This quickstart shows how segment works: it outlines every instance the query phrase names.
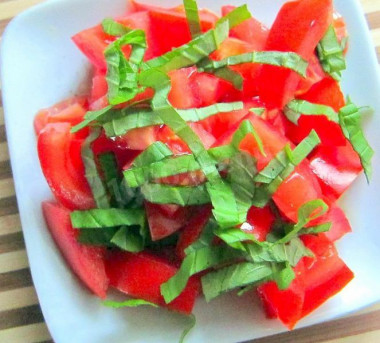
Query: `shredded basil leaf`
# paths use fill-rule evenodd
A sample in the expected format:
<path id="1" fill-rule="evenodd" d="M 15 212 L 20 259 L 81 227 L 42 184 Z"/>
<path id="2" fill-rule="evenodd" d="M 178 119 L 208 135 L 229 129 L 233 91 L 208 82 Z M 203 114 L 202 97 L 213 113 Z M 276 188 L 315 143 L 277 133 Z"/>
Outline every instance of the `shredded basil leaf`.
<path id="1" fill-rule="evenodd" d="M 107 307 L 114 308 L 134 307 L 144 306 L 146 305 L 154 307 L 158 307 L 159 306 L 151 302 L 146 301 L 142 299 L 131 299 L 126 301 L 120 302 L 108 300 L 103 301 L 102 304 Z"/>
<path id="2" fill-rule="evenodd" d="M 105 33 L 112 36 L 122 36 L 126 34 L 131 31 L 130 29 L 118 22 L 111 18 L 105 18 L 102 22 L 102 28 Z"/>
<path id="3" fill-rule="evenodd" d="M 180 47 L 176 48 L 165 54 L 150 60 L 141 64 L 142 70 L 146 71 L 153 68 L 164 72 L 168 72 L 172 70 L 188 67 L 196 64 L 204 58 L 209 56 L 213 51 L 217 50 L 221 43 L 228 37 L 229 29 L 228 21 L 227 21 L 216 26 L 216 28 L 207 32 L 191 41 L 187 44 Z"/>
<path id="4" fill-rule="evenodd" d="M 127 33 L 108 46 L 105 51 L 105 56 L 107 64 L 107 73 L 106 78 L 108 85 L 108 100 L 111 105 L 115 105 L 123 103 L 134 98 L 139 93 L 145 89 L 138 87 L 138 71 L 147 47 L 146 43 L 145 32 L 141 30 L 132 30 Z M 125 57 L 122 48 L 122 47 L 126 45 L 132 45 L 132 50 L 128 61 Z"/>
<path id="5" fill-rule="evenodd" d="M 342 74 L 341 72 L 346 69 L 346 64 L 343 52 L 344 48 L 339 42 L 333 25 L 330 26 L 325 35 L 320 42 L 317 47 L 318 56 L 321 63 L 323 70 L 336 80 L 340 81 Z"/>
<path id="6" fill-rule="evenodd" d="M 274 159 L 270 161 L 268 165 L 255 177 L 255 181 L 263 184 L 256 189 L 253 205 L 259 207 L 263 207 L 268 203 L 272 196 L 284 180 L 294 171 L 295 167 L 303 161 L 320 142 L 320 140 L 316 132 L 313 129 L 308 136 L 292 151 L 288 145 L 285 149 L 278 153 Z"/>
<path id="7" fill-rule="evenodd" d="M 197 2 L 194 0 L 184 0 L 183 2 L 187 20 L 189 26 L 190 32 L 192 37 L 195 38 L 202 34 L 200 19 L 198 9 Z"/>
<path id="8" fill-rule="evenodd" d="M 293 123 L 297 125 L 299 119 L 301 115 L 324 115 L 330 120 L 337 123 L 339 122 L 338 114 L 330 107 L 324 105 L 311 103 L 307 101 L 303 100 L 293 100 L 287 104 L 284 110 L 284 113 L 289 120 Z"/>
<path id="9" fill-rule="evenodd" d="M 215 266 L 241 258 L 243 254 L 237 250 L 229 249 L 224 246 L 207 246 L 193 251 L 186 255 L 186 256 L 182 263 L 180 268 L 175 275 L 166 282 L 161 285 L 161 293 L 164 298 L 166 303 L 169 303 L 179 296 L 185 288 L 188 281 L 191 276 Z"/>
<path id="10" fill-rule="evenodd" d="M 162 120 L 154 111 L 147 109 L 138 109 L 128 108 L 123 110 L 122 110 L 109 121 L 103 124 L 107 136 L 112 137 L 121 136 L 133 129 L 164 124 Z M 196 122 L 207 118 L 216 114 L 230 112 L 243 109 L 244 107 L 242 102 L 234 102 L 232 103 L 219 103 L 208 106 L 207 107 L 182 110 L 177 110 L 183 119 L 188 122 Z"/>
<path id="11" fill-rule="evenodd" d="M 105 187 L 97 169 L 97 166 L 95 161 L 95 157 L 91 147 L 92 143 L 99 137 L 100 133 L 100 129 L 93 129 L 93 130 L 83 143 L 81 151 L 81 155 L 85 169 L 85 176 L 91 189 L 93 195 L 98 208 L 109 208 L 110 206 L 108 195 Z"/>
<path id="12" fill-rule="evenodd" d="M 190 320 L 189 326 L 187 328 L 186 327 L 182 333 L 180 338 L 179 343 L 184 343 L 185 339 L 187 336 L 192 330 L 195 327 L 196 323 L 196 317 L 192 314 L 189 316 L 188 317 Z"/>
<path id="13" fill-rule="evenodd" d="M 301 206 L 298 210 L 297 216 L 298 222 L 293 226 L 292 226 L 288 233 L 282 238 L 275 242 L 278 244 L 286 243 L 295 238 L 304 227 L 311 221 L 321 216 L 327 212 L 329 208 L 327 204 L 321 199 L 315 199 L 317 200 L 312 200 L 308 202 Z"/>
<path id="14" fill-rule="evenodd" d="M 271 277 L 273 272 L 270 263 L 256 263 L 244 262 L 223 268 L 217 271 L 209 273 L 201 278 L 203 292 L 207 302 L 226 292 L 233 290 L 237 288 L 246 286 L 259 281 L 264 281 Z"/>
<path id="15" fill-rule="evenodd" d="M 288 68 L 296 72 L 305 78 L 308 65 L 308 62 L 304 60 L 301 56 L 295 53 L 291 52 L 267 51 L 256 51 L 237 55 L 231 56 L 221 60 L 217 61 L 213 60 L 209 60 L 203 63 L 198 64 L 198 71 L 207 71 L 241 64 L 246 63 L 255 63 L 266 64 Z"/>
<path id="16" fill-rule="evenodd" d="M 141 191 L 145 199 L 150 202 L 158 204 L 176 204 L 181 206 L 200 205 L 210 203 L 210 197 L 207 190 L 205 185 L 195 186 L 196 187 L 178 186 L 173 186 L 161 184 L 150 183 L 146 183 L 141 186 Z"/>
<path id="17" fill-rule="evenodd" d="M 372 170 L 371 161 L 374 154 L 374 151 L 369 144 L 364 135 L 364 133 L 361 127 L 361 115 L 358 107 L 348 98 L 347 105 L 342 108 L 339 112 L 339 123 L 341 127 L 345 137 L 349 140 L 353 148 L 358 154 L 366 176 L 368 182 L 370 181 L 372 174 Z"/>
<path id="18" fill-rule="evenodd" d="M 109 208 L 107 209 L 95 209 L 83 211 L 74 211 L 70 214 L 73 227 L 78 229 L 89 228 L 104 228 L 125 225 L 129 226 L 134 225 L 143 225 L 145 219 L 144 212 L 138 209 L 123 209 Z"/>

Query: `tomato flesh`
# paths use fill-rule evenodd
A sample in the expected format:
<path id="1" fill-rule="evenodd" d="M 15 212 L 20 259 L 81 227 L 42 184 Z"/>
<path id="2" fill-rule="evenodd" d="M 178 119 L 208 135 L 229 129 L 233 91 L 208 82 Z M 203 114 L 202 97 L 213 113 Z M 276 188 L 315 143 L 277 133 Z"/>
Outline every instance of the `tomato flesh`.
<path id="1" fill-rule="evenodd" d="M 95 205 L 93 197 L 85 176 L 85 170 L 80 155 L 80 149 L 70 149 L 71 143 L 77 144 L 74 139 L 74 135 L 70 133 L 71 126 L 67 123 L 56 123 L 54 124 L 48 124 L 40 133 L 38 140 L 38 153 L 42 170 L 47 181 L 56 199 L 66 207 L 70 209 L 79 209 L 83 210 L 95 207 Z M 72 151 L 76 151 L 75 156 L 71 156 Z"/>
<path id="2" fill-rule="evenodd" d="M 65 259 L 71 268 L 83 283 L 95 294 L 101 298 L 105 299 L 109 281 L 105 271 L 105 249 L 100 247 L 92 247 L 83 245 L 77 242 L 79 231 L 73 228 L 71 224 L 70 214 L 69 210 L 56 203 L 50 202 L 42 202 L 42 209 L 48 228 L 53 238 Z"/>
<path id="3" fill-rule="evenodd" d="M 297 53 L 307 60 L 309 60 L 314 52 L 317 45 L 324 35 L 332 22 L 333 6 L 332 0 L 305 0 L 285 3 L 279 12 L 269 33 L 266 45 L 265 50 L 270 51 L 291 51 Z M 301 78 L 297 73 L 285 68 L 267 65 L 263 65 L 259 79 L 259 94 L 263 101 L 270 107 L 282 108 L 293 98 Z"/>
<path id="4" fill-rule="evenodd" d="M 177 272 L 177 268 L 173 266 L 164 259 L 145 252 L 134 254 L 123 252 L 118 252 L 114 251 L 108 258 L 106 265 L 107 274 L 110 280 L 110 285 L 127 294 L 136 298 L 145 300 L 181 313 L 187 314 L 191 314 L 196 298 L 199 294 L 200 286 L 199 279 L 195 277 L 190 278 L 189 282 L 183 292 L 174 300 L 170 303 L 166 304 L 160 292 L 160 286 L 170 278 Z"/>

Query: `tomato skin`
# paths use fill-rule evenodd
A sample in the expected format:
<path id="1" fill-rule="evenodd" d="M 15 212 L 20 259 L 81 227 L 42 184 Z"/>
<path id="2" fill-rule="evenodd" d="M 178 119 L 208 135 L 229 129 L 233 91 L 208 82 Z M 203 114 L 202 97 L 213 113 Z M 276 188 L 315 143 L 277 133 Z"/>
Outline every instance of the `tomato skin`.
<path id="1" fill-rule="evenodd" d="M 314 52 L 317 45 L 326 32 L 332 21 L 333 5 L 332 0 L 302 0 L 287 3 L 281 8 L 269 33 L 265 50 L 269 51 L 273 50 L 278 51 L 291 51 L 297 53 L 308 61 Z M 293 98 L 301 77 L 294 72 L 284 68 L 267 65 L 263 65 L 259 79 L 259 93 L 261 98 L 270 108 L 274 107 L 281 108 Z"/>
<path id="2" fill-rule="evenodd" d="M 277 317 L 291 330 L 298 321 L 320 306 L 346 286 L 350 282 L 354 276 L 352 272 L 339 257 L 333 243 L 323 235 L 304 235 L 301 238 L 306 247 L 314 253 L 315 257 L 306 257 L 302 258 L 295 268 L 296 277 L 287 290 L 281 291 L 274 282 L 269 282 L 258 287 L 258 292 L 263 304 L 269 318 Z"/>
<path id="3" fill-rule="evenodd" d="M 211 206 L 205 205 L 207 206 L 203 206 L 194 214 L 192 216 L 186 225 L 182 229 L 177 243 L 176 250 L 176 254 L 182 261 L 185 257 L 185 251 L 187 247 L 188 247 L 198 239 L 209 219 L 211 215 Z"/>
<path id="4" fill-rule="evenodd" d="M 37 136 L 43 128 L 49 123 L 65 122 L 69 123 L 73 126 L 77 124 L 82 121 L 85 114 L 87 110 L 87 101 L 85 97 L 74 97 L 65 100 L 54 105 L 52 107 L 40 110 L 36 115 L 34 119 L 34 128 Z M 87 130 L 81 130 L 82 134 Z"/>
<path id="5" fill-rule="evenodd" d="M 258 52 L 264 49 L 269 32 L 268 28 L 258 20 L 252 17 L 230 30 L 230 36 L 247 42 L 255 46 Z M 222 7 L 222 16 L 225 16 L 237 7 L 228 5 Z"/>
<path id="6" fill-rule="evenodd" d="M 346 140 L 338 123 L 328 120 L 326 116 L 318 115 L 313 116 L 305 115 L 301 115 L 297 125 L 287 121 L 286 130 L 286 136 L 296 144 L 303 140 L 310 132 L 313 128 L 316 131 L 321 140 L 321 145 L 343 146 L 346 144 Z M 337 113 L 345 104 L 345 99 L 338 83 L 334 80 L 330 78 L 324 78 L 319 82 L 312 86 L 308 92 L 300 96 L 299 99 L 305 100 L 313 103 L 325 105 L 332 107 Z"/>
<path id="7" fill-rule="evenodd" d="M 191 208 L 187 207 L 180 207 L 170 216 L 162 210 L 160 205 L 147 202 L 145 202 L 145 208 L 152 240 L 155 241 L 165 238 L 176 232 L 185 225 L 188 220 L 191 213 Z"/>
<path id="8" fill-rule="evenodd" d="M 59 202 L 66 207 L 73 210 L 78 209 L 83 210 L 93 208 L 95 205 L 90 188 L 85 177 L 85 172 L 83 163 L 80 154 L 80 150 L 73 134 L 70 133 L 71 126 L 67 123 L 55 123 L 46 125 L 38 137 L 38 153 L 42 170 L 49 185 L 54 195 Z M 77 149 L 71 149 L 71 144 L 77 144 Z M 76 155 L 71 155 L 74 151 Z"/>
<path id="9" fill-rule="evenodd" d="M 186 314 L 191 314 L 196 299 L 200 290 L 200 283 L 198 277 L 192 277 L 181 295 L 170 303 L 166 304 L 160 292 L 160 286 L 170 278 L 177 272 L 177 268 L 173 266 L 164 259 L 156 256 L 148 252 L 143 252 L 135 254 L 115 251 L 110 254 L 106 264 L 106 268 L 110 281 L 110 285 L 131 296 L 149 301 L 172 310 Z"/>
<path id="10" fill-rule="evenodd" d="M 104 53 L 105 50 L 109 44 L 116 40 L 116 38 L 105 33 L 104 32 L 101 25 L 96 26 L 82 31 L 72 37 L 72 39 L 77 46 L 81 51 L 98 70 L 105 73 L 107 69 Z M 125 17 L 118 18 L 115 20 L 130 28 L 137 29 L 141 29 L 145 31 L 148 45 L 148 48 L 145 55 L 146 60 L 151 58 L 157 56 L 158 52 L 156 51 L 154 43 L 155 39 L 152 35 L 151 22 L 148 12 L 139 12 L 126 15 Z M 123 50 L 126 55 L 128 56 L 130 52 L 130 46 L 126 46 Z"/>
<path id="11" fill-rule="evenodd" d="M 304 270 L 304 265 L 302 259 L 297 265 L 294 270 L 297 276 L 286 290 L 280 290 L 275 282 L 271 281 L 259 286 L 257 290 L 259 296 L 262 301 L 268 318 L 277 318 L 281 320 L 283 324 L 287 326 L 289 329 L 293 329 L 295 325 L 302 315 L 305 294 L 304 285 L 304 281 L 302 277 Z"/>
<path id="12" fill-rule="evenodd" d="M 337 146 L 339 147 L 329 146 L 321 147 L 317 148 L 310 158 L 310 166 L 312 170 L 317 177 L 324 195 L 331 201 L 334 201 L 340 198 L 341 196 L 349 187 L 363 170 L 360 160 L 357 154 L 348 141 L 345 146 Z"/>
<path id="13" fill-rule="evenodd" d="M 304 257 L 305 271 L 304 275 L 305 289 L 305 298 L 302 313 L 302 318 L 317 308 L 347 285 L 354 277 L 353 273 L 338 256 L 335 246 L 325 237 L 321 235 L 316 236 L 306 235 L 301 238 L 306 247 L 312 251 L 317 258 Z"/>
<path id="14" fill-rule="evenodd" d="M 329 205 L 329 209 L 327 213 L 310 222 L 307 227 L 315 226 L 321 224 L 327 223 L 331 223 L 332 225 L 329 231 L 320 235 L 326 237 L 329 241 L 334 242 L 338 240 L 348 233 L 352 232 L 351 226 L 345 214 L 341 208 L 336 204 L 334 203 Z"/>
<path id="15" fill-rule="evenodd" d="M 95 294 L 100 298 L 105 299 L 109 281 L 105 271 L 105 266 L 104 262 L 105 256 L 105 248 L 86 246 L 77 242 L 79 231 L 73 228 L 71 224 L 70 211 L 58 204 L 53 202 L 42 202 L 42 209 L 48 228 L 53 238 L 66 261 L 74 272 L 85 285 Z"/>
<path id="16" fill-rule="evenodd" d="M 247 217 L 247 223 L 251 226 L 248 228 L 242 227 L 242 231 L 253 234 L 259 241 L 265 241 L 267 235 L 271 230 L 271 228 L 276 219 L 269 206 L 265 206 L 264 208 L 259 208 L 252 206 L 248 212 Z"/>

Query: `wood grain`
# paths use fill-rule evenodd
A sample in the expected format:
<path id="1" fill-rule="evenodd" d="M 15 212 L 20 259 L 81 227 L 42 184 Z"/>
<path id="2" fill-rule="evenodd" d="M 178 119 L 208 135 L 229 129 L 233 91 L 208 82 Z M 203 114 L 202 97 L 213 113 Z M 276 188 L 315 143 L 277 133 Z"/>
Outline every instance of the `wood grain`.
<path id="1" fill-rule="evenodd" d="M 28 263 L 17 206 L 7 145 L 1 96 L 0 94 L 0 342 L 21 343 L 30 343 L 34 342 L 47 343 L 53 343 L 43 317 L 33 285 Z M 380 303 L 358 312 L 351 316 L 344 318 L 287 333 L 255 340 L 251 343 L 358 343 L 375 343 L 380 342 Z M 360 0 L 369 25 L 375 49 L 380 60 L 380 0 Z M 14 16 L 36 4 L 45 0 L 0 0 L 0 38 L 6 26 Z"/>

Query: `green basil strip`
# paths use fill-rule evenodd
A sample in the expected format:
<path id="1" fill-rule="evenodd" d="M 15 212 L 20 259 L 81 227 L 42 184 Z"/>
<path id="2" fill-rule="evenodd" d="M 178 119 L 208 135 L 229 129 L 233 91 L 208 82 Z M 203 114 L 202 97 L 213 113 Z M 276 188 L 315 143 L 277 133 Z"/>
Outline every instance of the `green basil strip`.
<path id="1" fill-rule="evenodd" d="M 268 263 L 256 263 L 245 262 L 223 268 L 217 271 L 209 273 L 201 278 L 203 292 L 206 300 L 208 302 L 213 299 L 226 292 L 258 282 L 266 280 L 272 276 L 272 266 Z"/>
<path id="2" fill-rule="evenodd" d="M 257 174 L 256 161 L 252 156 L 247 153 L 243 152 L 239 152 L 230 159 L 228 170 L 228 179 L 230 183 L 235 196 L 238 207 L 241 214 L 241 218 L 242 222 L 245 222 L 248 211 L 252 205 L 256 188 L 254 180 L 254 176 Z"/>
<path id="3" fill-rule="evenodd" d="M 216 26 L 216 28 L 207 32 L 191 41 L 187 44 L 173 50 L 163 55 L 150 60 L 141 64 L 142 70 L 147 70 L 153 68 L 161 70 L 163 72 L 168 72 L 172 70 L 188 67 L 197 64 L 202 59 L 209 56 L 213 51 L 217 50 L 221 43 L 228 37 L 229 29 L 228 21 L 227 21 Z"/>
<path id="4" fill-rule="evenodd" d="M 121 194 L 122 194 L 121 188 L 120 190 L 122 180 L 119 174 L 117 162 L 115 154 L 111 152 L 107 152 L 99 155 L 98 158 L 99 163 L 104 176 L 104 181 L 108 191 L 110 195 L 110 202 L 113 207 L 117 207 L 122 208 L 124 204 Z"/>
<path id="5" fill-rule="evenodd" d="M 361 127 L 361 115 L 358 107 L 348 99 L 347 105 L 339 111 L 339 123 L 341 127 L 345 137 L 349 140 L 353 148 L 358 154 L 366 176 L 368 184 L 370 180 L 372 175 L 372 170 L 371 161 L 374 154 L 374 150 L 372 149 L 364 135 L 364 133 Z"/>
<path id="6" fill-rule="evenodd" d="M 166 74 L 159 70 L 152 69 L 140 74 L 140 79 L 141 83 L 156 90 L 155 96 L 152 101 L 152 107 L 161 118 L 188 146 L 199 164 L 207 179 L 206 187 L 211 199 L 214 208 L 213 212 L 216 219 L 221 226 L 227 227 L 239 224 L 239 216 L 236 201 L 232 189 L 221 177 L 216 167 L 216 162 L 209 154 L 198 136 L 188 125 L 182 118 L 178 112 L 171 106 L 167 98 L 171 88 L 170 79 Z"/>
<path id="7" fill-rule="evenodd" d="M 91 189 L 93 195 L 98 208 L 109 208 L 110 206 L 109 200 L 108 196 L 107 191 L 99 174 L 95 160 L 95 156 L 91 147 L 92 143 L 99 137 L 100 133 L 100 129 L 93 129 L 93 130 L 83 143 L 81 151 L 81 155 L 85 169 L 85 176 Z"/>
<path id="8" fill-rule="evenodd" d="M 200 272 L 224 263 L 238 259 L 242 257 L 242 253 L 236 250 L 226 248 L 225 246 L 210 246 L 208 247 L 204 247 L 187 254 L 176 274 L 166 282 L 161 285 L 161 293 L 164 298 L 166 303 L 169 303 L 179 296 L 185 288 L 190 277 Z"/>
<path id="9" fill-rule="evenodd" d="M 164 155 L 158 162 L 145 163 L 139 167 L 136 166 L 136 160 L 131 168 L 123 172 L 125 180 L 129 187 L 138 187 L 151 180 L 199 170 L 201 169 L 201 167 L 192 153 L 188 155 L 183 155 L 170 158 L 164 158 Z M 222 162 L 227 159 L 232 158 L 240 150 L 238 150 L 241 140 L 245 138 L 247 134 L 251 134 L 255 137 L 259 147 L 263 149 L 262 141 L 253 128 L 252 124 L 248 121 L 243 121 L 234 135 L 231 143 L 227 145 L 210 149 L 208 152 L 217 162 Z M 145 154 L 144 151 L 137 159 Z M 266 153 L 262 150 L 264 157 Z M 167 156 L 170 157 L 171 153 Z"/>
<path id="10" fill-rule="evenodd" d="M 324 105 L 311 103 L 307 101 L 303 100 L 293 100 L 287 104 L 284 110 L 284 113 L 289 120 L 293 123 L 297 125 L 299 119 L 301 115 L 324 115 L 330 120 L 337 123 L 339 122 L 338 114 L 330 107 Z"/>
<path id="11" fill-rule="evenodd" d="M 190 32 L 192 37 L 195 38 L 202 34 L 201 26 L 198 8 L 197 3 L 195 0 L 184 0 L 183 2 L 187 20 L 189 26 Z"/>
<path id="12" fill-rule="evenodd" d="M 230 30 L 231 29 L 237 26 L 246 20 L 247 20 L 253 17 L 252 16 L 249 10 L 247 5 L 244 5 L 237 7 L 226 15 L 219 19 L 217 23 L 218 24 L 220 24 L 226 21 L 228 21 L 229 25 Z"/>
<path id="13" fill-rule="evenodd" d="M 144 224 L 145 218 L 143 210 L 133 209 L 123 209 L 109 208 L 107 209 L 95 209 L 84 211 L 75 211 L 71 212 L 71 222 L 73 227 L 79 229 L 88 229 L 105 228 L 125 225 L 127 226 L 138 225 L 140 226 Z"/>
<path id="14" fill-rule="evenodd" d="M 116 105 L 125 102 L 134 98 L 138 93 L 143 91 L 144 89 L 138 87 L 138 73 L 139 67 L 143 59 L 147 47 L 144 30 L 132 30 L 127 33 L 108 46 L 105 51 L 105 56 L 107 64 L 107 73 L 106 77 L 108 85 L 108 100 L 111 105 Z M 128 61 L 125 57 L 121 47 L 126 45 L 132 45 L 132 50 Z"/>
<path id="15" fill-rule="evenodd" d="M 320 224 L 315 226 L 304 228 L 303 229 L 299 231 L 299 235 L 312 234 L 317 234 L 327 232 L 331 229 L 332 225 L 331 221 L 326 223 Z"/>
<path id="16" fill-rule="evenodd" d="M 344 48 L 339 42 L 333 25 L 331 25 L 317 47 L 318 56 L 323 69 L 327 73 L 336 80 L 340 81 L 342 74 L 341 72 L 346 69 L 346 64 L 343 52 Z"/>
<path id="17" fill-rule="evenodd" d="M 301 56 L 295 53 L 291 52 L 265 51 L 256 51 L 228 57 L 219 61 L 210 60 L 203 63 L 199 64 L 198 71 L 204 71 L 213 70 L 229 66 L 239 65 L 245 63 L 254 63 L 267 64 L 287 68 L 292 70 L 304 77 L 306 77 L 306 71 L 308 66 L 308 62 L 304 60 Z"/>
<path id="18" fill-rule="evenodd" d="M 276 241 L 276 244 L 280 244 L 288 242 L 297 236 L 302 229 L 311 221 L 321 216 L 327 212 L 329 208 L 327 204 L 321 199 L 315 199 L 317 200 L 312 200 L 308 202 L 301 206 L 298 210 L 297 216 L 298 221 L 289 231 L 284 237 Z"/>
<path id="19" fill-rule="evenodd" d="M 244 5 L 236 8 L 225 16 L 218 20 L 217 24 L 224 23 L 226 20 L 229 24 L 230 30 L 246 20 L 252 17 L 246 5 Z M 242 90 L 243 86 L 243 77 L 237 72 L 227 67 L 223 67 L 225 68 L 220 68 L 216 70 L 208 70 L 208 73 L 214 74 L 216 76 L 226 81 L 231 83 L 237 90 Z M 210 61 L 210 57 L 208 57 L 201 61 L 201 63 L 206 63 L 206 61 Z"/>
<path id="20" fill-rule="evenodd" d="M 196 317 L 192 314 L 189 316 L 188 317 L 190 321 L 188 327 L 186 327 L 183 331 L 179 340 L 179 343 L 184 343 L 185 341 L 185 339 L 190 332 L 192 331 L 196 324 Z"/>
<path id="21" fill-rule="evenodd" d="M 105 33 L 112 36 L 122 36 L 126 34 L 132 30 L 128 28 L 127 27 L 111 18 L 107 18 L 102 21 L 102 28 Z"/>
<path id="22" fill-rule="evenodd" d="M 98 111 L 89 111 L 85 114 L 84 119 L 84 120 L 75 126 L 71 128 L 71 133 L 75 133 L 84 128 L 88 126 L 95 121 L 97 121 L 101 118 L 110 115 L 112 119 L 112 115 L 116 112 L 113 110 L 112 106 L 108 106 Z"/>
<path id="23" fill-rule="evenodd" d="M 146 301 L 142 299 L 131 299 L 126 301 L 120 302 L 108 300 L 103 301 L 102 304 L 107 307 L 119 309 L 118 308 L 132 307 L 147 306 L 157 307 L 159 306 L 151 302 Z"/>
<path id="24" fill-rule="evenodd" d="M 112 120 L 103 124 L 107 137 L 113 137 L 120 136 L 125 134 L 132 129 L 164 124 L 161 118 L 153 111 L 145 109 L 135 109 L 129 108 L 120 111 Z M 231 103 L 218 103 L 206 107 L 183 110 L 177 110 L 183 119 L 188 122 L 197 122 L 219 113 L 226 113 L 243 109 L 244 107 L 243 102 L 233 102 Z"/>
<path id="25" fill-rule="evenodd" d="M 178 186 L 173 186 L 161 184 L 147 183 L 141 186 L 141 191 L 145 199 L 150 202 L 158 204 L 176 204 L 181 206 L 200 205 L 210 203 L 211 201 L 205 185 L 198 186 L 194 187 Z"/>
<path id="26" fill-rule="evenodd" d="M 295 277 L 295 273 L 294 271 L 288 263 L 284 263 L 280 264 L 276 263 L 277 264 L 272 264 L 272 271 L 273 275 L 272 277 L 275 282 L 280 290 L 286 290 L 294 279 Z"/>
<path id="27" fill-rule="evenodd" d="M 161 160 L 167 157 L 169 157 L 173 155 L 173 154 L 169 148 L 163 143 L 159 141 L 157 141 L 151 145 L 139 155 L 137 156 L 133 162 L 133 166 L 138 167 L 142 167 Z"/>
<path id="28" fill-rule="evenodd" d="M 270 161 L 268 165 L 257 175 L 255 176 L 254 180 L 263 184 L 256 189 L 253 205 L 260 207 L 264 207 L 281 184 L 294 170 L 296 166 L 300 164 L 312 151 L 320 142 L 320 140 L 316 132 L 313 129 L 308 136 L 292 151 L 289 146 L 286 146 L 284 150 L 278 153 L 274 159 Z"/>
<path id="29" fill-rule="evenodd" d="M 140 252 L 144 250 L 145 245 L 145 241 L 147 234 L 145 224 L 138 227 L 134 226 L 122 226 L 114 235 L 111 239 L 110 242 L 122 250 L 134 253 Z"/>

